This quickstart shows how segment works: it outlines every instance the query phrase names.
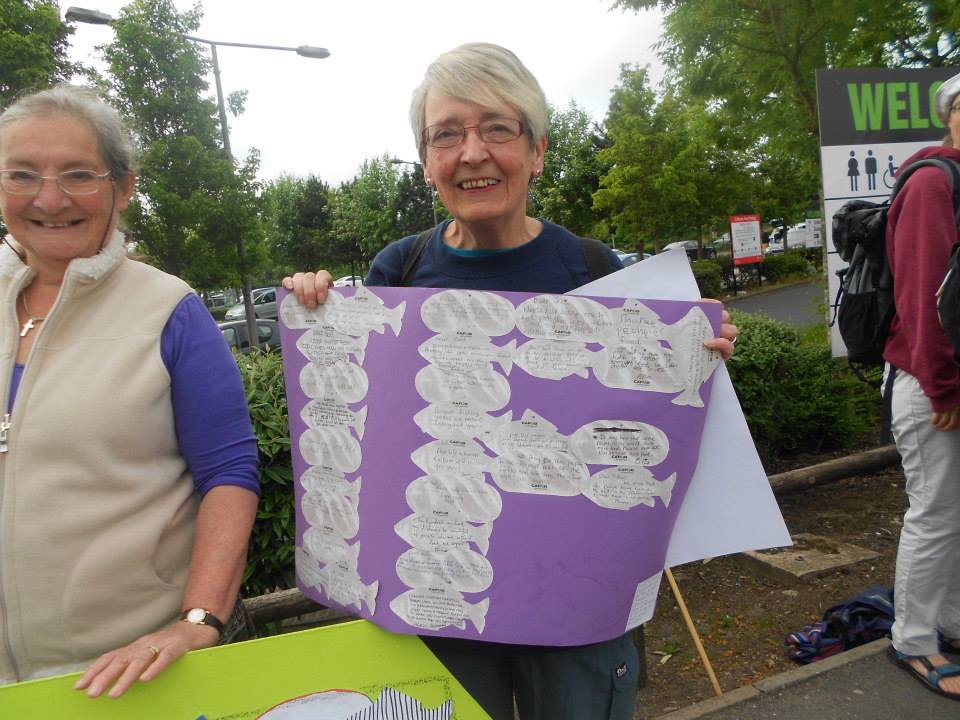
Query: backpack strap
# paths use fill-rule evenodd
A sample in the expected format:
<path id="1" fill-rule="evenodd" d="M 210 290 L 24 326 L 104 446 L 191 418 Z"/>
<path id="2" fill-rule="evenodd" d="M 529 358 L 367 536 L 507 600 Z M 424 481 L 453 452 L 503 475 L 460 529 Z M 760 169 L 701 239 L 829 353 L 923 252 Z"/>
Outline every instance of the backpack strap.
<path id="1" fill-rule="evenodd" d="M 614 270 L 610 263 L 609 255 L 607 246 L 600 241 L 589 238 L 578 238 L 580 242 L 588 272 L 592 280 L 595 280 L 613 272 Z"/>
<path id="2" fill-rule="evenodd" d="M 404 261 L 400 277 L 395 286 L 402 287 L 407 286 L 418 263 L 423 250 L 435 229 L 435 227 L 421 232 L 413 243 Z"/>
<path id="3" fill-rule="evenodd" d="M 955 212 L 955 224 L 960 231 L 960 165 L 955 161 L 945 158 L 928 158 L 916 161 L 904 169 L 898 176 L 893 190 L 890 196 L 889 203 L 891 205 L 909 177 L 917 170 L 923 167 L 932 166 L 940 168 L 947 176 L 951 184 L 953 205 Z"/>

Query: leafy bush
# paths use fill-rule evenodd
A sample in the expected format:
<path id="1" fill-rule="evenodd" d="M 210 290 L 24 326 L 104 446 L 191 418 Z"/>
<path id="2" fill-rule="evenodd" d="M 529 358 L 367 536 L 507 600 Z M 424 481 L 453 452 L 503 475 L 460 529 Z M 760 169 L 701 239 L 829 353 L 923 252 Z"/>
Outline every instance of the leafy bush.
<path id="1" fill-rule="evenodd" d="M 766 461 L 782 455 L 800 451 L 815 451 L 853 447 L 878 425 L 881 400 L 876 390 L 855 378 L 842 360 L 834 359 L 822 333 L 801 333 L 793 328 L 764 316 L 732 312 L 733 322 L 741 329 L 736 351 L 727 364 L 750 430 L 761 457 Z"/>
<path id="2" fill-rule="evenodd" d="M 235 355 L 243 380 L 254 431 L 257 437 L 261 470 L 261 498 L 248 552 L 248 563 L 244 574 L 243 594 L 248 597 L 295 586 L 294 563 L 295 525 L 293 477 L 285 391 L 281 354 L 272 352 L 254 352 L 248 355 Z"/>
<path id="3" fill-rule="evenodd" d="M 807 260 L 803 252 L 789 251 L 779 254 L 765 255 L 763 262 L 763 275 L 770 282 L 787 279 L 791 277 L 802 277 L 810 275 L 815 271 Z"/>
<path id="4" fill-rule="evenodd" d="M 718 298 L 721 291 L 721 272 L 719 264 L 715 261 L 711 260 L 697 260 L 692 263 L 692 268 L 701 296 L 707 298 Z"/>
<path id="5" fill-rule="evenodd" d="M 227 307 L 216 307 L 212 308 L 207 308 L 213 317 L 218 323 L 224 320 L 226 313 L 228 309 Z"/>

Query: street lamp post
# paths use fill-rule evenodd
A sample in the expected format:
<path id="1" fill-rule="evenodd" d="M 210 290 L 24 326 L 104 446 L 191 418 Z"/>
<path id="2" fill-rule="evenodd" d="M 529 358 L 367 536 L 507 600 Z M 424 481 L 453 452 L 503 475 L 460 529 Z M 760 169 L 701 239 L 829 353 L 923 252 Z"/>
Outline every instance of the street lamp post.
<path id="1" fill-rule="evenodd" d="M 389 158 L 388 163 L 396 165 L 410 165 L 416 167 L 422 167 L 422 163 L 415 161 L 407 161 L 395 158 Z M 431 187 L 431 207 L 433 214 L 434 227 L 438 224 L 437 214 L 433 189 Z"/>
<path id="2" fill-rule="evenodd" d="M 294 52 L 299 55 L 307 58 L 322 59 L 329 57 L 330 53 L 326 48 L 307 45 L 292 47 L 220 41 L 215 41 L 185 34 L 181 34 L 185 39 L 209 45 L 211 53 L 223 147 L 229 158 L 233 160 L 218 61 L 217 46 L 226 46 Z M 252 300 L 252 281 L 245 266 L 246 248 L 242 232 L 237 236 L 237 252 L 240 265 L 243 288 L 243 297 L 250 348 L 257 346 L 258 337 L 255 312 Z M 79 7 L 69 7 L 64 15 L 66 20 L 90 24 L 111 25 L 115 19 L 107 13 Z"/>

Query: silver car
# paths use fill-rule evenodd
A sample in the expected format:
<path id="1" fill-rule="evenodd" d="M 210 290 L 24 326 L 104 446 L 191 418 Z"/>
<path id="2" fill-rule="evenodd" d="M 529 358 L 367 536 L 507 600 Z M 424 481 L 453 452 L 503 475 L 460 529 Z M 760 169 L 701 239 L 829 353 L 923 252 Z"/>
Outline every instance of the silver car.
<path id="1" fill-rule="evenodd" d="M 272 319 L 277 320 L 278 314 L 276 296 L 276 288 L 269 287 L 267 288 L 257 288 L 252 291 L 252 299 L 255 316 L 259 318 Z M 236 320 L 245 318 L 245 308 L 242 302 L 227 310 L 225 317 L 226 320 Z"/>

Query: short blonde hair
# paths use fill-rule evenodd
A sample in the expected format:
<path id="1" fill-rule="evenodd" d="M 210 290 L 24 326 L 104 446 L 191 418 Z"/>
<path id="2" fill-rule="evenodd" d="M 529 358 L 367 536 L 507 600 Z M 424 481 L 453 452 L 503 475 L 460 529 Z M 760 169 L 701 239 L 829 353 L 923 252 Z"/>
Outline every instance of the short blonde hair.
<path id="1" fill-rule="evenodd" d="M 414 91 L 410 107 L 410 122 L 421 160 L 425 159 L 426 147 L 423 138 L 426 99 L 429 91 L 434 90 L 459 99 L 484 105 L 492 105 L 504 102 L 516 108 L 529 135 L 531 148 L 547 134 L 547 105 L 544 93 L 537 80 L 512 51 L 497 45 L 486 43 L 468 43 L 442 54 L 428 66 L 423 81 Z"/>

